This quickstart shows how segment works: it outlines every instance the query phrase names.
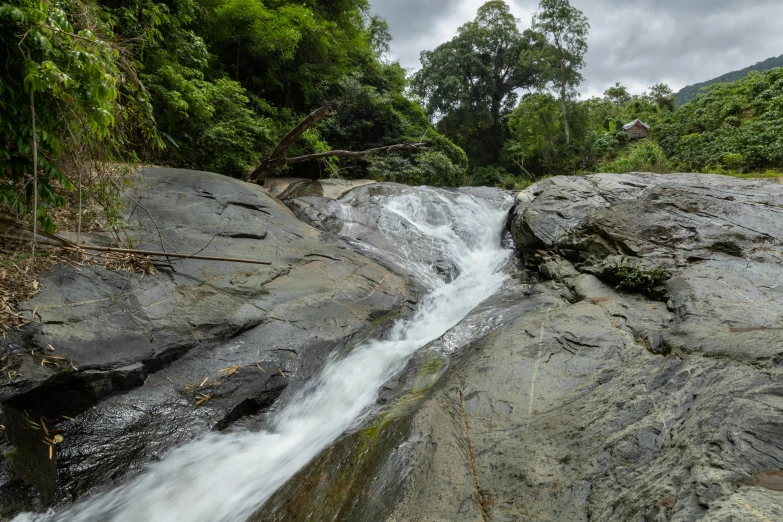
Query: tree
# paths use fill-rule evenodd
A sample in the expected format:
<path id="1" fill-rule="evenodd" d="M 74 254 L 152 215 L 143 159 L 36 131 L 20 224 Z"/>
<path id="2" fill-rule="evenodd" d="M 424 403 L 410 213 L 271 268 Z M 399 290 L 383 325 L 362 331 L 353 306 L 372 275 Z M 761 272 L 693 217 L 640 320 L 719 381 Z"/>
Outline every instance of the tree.
<path id="1" fill-rule="evenodd" d="M 540 81 L 542 86 L 549 86 L 559 93 L 566 143 L 570 142 L 571 137 L 568 118 L 567 101 L 583 78 L 579 70 L 585 66 L 584 57 L 587 50 L 586 40 L 590 27 L 587 19 L 581 11 L 571 6 L 568 0 L 541 0 L 540 5 L 541 12 L 534 14 L 532 28 L 544 36 L 548 45 L 543 46 L 536 57 L 541 65 Z"/>
<path id="2" fill-rule="evenodd" d="M 628 91 L 629 90 L 618 82 L 614 85 L 616 86 L 611 87 L 604 92 L 604 96 L 611 101 L 615 105 L 621 106 L 628 102 L 632 98 Z"/>
<path id="3" fill-rule="evenodd" d="M 524 98 L 517 108 L 512 113 L 509 119 L 509 125 L 515 147 L 527 157 L 532 157 L 540 154 L 545 151 L 553 156 L 557 156 L 556 139 L 560 131 L 558 117 L 559 108 L 557 101 L 550 94 L 534 94 Z"/>
<path id="4" fill-rule="evenodd" d="M 491 164 L 499 161 L 503 145 L 504 119 L 517 103 L 516 89 L 533 87 L 535 80 L 532 70 L 520 64 L 519 55 L 531 45 L 520 32 L 507 4 L 501 0 L 491 0 L 478 9 L 476 19 L 460 27 L 456 37 L 431 51 L 424 51 L 421 55 L 422 68 L 415 75 L 412 82 L 413 91 L 423 99 L 429 116 L 439 120 L 438 128 L 465 149 L 474 164 Z"/>
<path id="5" fill-rule="evenodd" d="M 674 93 L 668 85 L 661 83 L 651 86 L 649 96 L 652 102 L 656 104 L 661 110 L 665 110 L 674 111 L 676 102 Z"/>

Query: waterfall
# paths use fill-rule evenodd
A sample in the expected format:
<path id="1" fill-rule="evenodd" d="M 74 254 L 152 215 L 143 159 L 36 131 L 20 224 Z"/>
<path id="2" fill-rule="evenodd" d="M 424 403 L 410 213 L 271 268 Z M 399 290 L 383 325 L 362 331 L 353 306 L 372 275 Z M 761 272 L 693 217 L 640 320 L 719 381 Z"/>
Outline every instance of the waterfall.
<path id="1" fill-rule="evenodd" d="M 395 252 L 389 252 L 429 289 L 414 315 L 395 324 L 385 339 L 366 342 L 342 358 L 335 358 L 275 417 L 269 430 L 260 432 L 212 433 L 174 450 L 161 461 L 153 464 L 139 476 L 116 488 L 76 504 L 60 512 L 43 515 L 20 514 L 14 521 L 129 522 L 201 522 L 246 521 L 275 491 L 347 430 L 357 425 L 375 402 L 381 386 L 403 368 L 409 356 L 459 323 L 473 308 L 499 290 L 505 278 L 503 268 L 512 252 L 502 247 L 501 236 L 510 202 L 502 205 L 463 193 L 424 188 L 410 188 L 392 196 L 380 196 L 382 220 L 378 221 L 378 228 L 394 246 L 395 235 L 403 230 L 414 231 L 420 241 L 398 243 Z M 420 240 L 457 268 L 458 276 L 446 283 L 432 265 L 421 261 L 414 251 L 422 246 Z"/>

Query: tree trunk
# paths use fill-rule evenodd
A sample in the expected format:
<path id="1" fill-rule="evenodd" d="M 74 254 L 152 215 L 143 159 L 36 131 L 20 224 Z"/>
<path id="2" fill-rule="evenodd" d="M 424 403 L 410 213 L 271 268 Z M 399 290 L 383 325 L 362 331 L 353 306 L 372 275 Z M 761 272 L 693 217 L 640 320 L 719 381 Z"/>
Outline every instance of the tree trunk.
<path id="1" fill-rule="evenodd" d="M 310 127 L 331 113 L 337 107 L 337 103 L 331 103 L 323 106 L 310 114 L 283 138 L 267 159 L 249 175 L 249 180 L 254 181 L 263 180 L 267 172 L 275 168 L 285 165 L 287 161 L 286 154 L 295 141 Z"/>
<path id="2" fill-rule="evenodd" d="M 546 118 L 543 114 L 539 114 L 540 118 L 545 130 L 546 136 L 548 141 L 554 157 L 557 157 L 557 151 L 553 141 L 552 135 L 549 128 Z"/>
<path id="3" fill-rule="evenodd" d="M 566 84 L 564 80 L 561 85 L 561 106 L 564 124 L 564 130 L 567 144 L 570 143 L 570 132 L 567 112 L 566 91 Z"/>
<path id="4" fill-rule="evenodd" d="M 498 92 L 492 95 L 491 114 L 493 123 L 492 128 L 492 143 L 495 162 L 499 162 L 502 156 L 503 144 L 503 132 L 500 115 L 500 111 L 502 98 Z"/>
<path id="5" fill-rule="evenodd" d="M 38 153 L 37 143 L 36 120 L 34 92 L 31 86 L 30 93 L 31 127 L 32 129 L 32 142 L 33 170 L 32 174 L 33 190 L 33 240 L 31 244 L 31 252 L 30 265 L 28 276 L 31 282 L 34 277 L 34 266 L 36 251 L 36 245 L 35 238 L 37 234 L 38 218 Z M 30 55 L 28 50 L 28 61 Z"/>

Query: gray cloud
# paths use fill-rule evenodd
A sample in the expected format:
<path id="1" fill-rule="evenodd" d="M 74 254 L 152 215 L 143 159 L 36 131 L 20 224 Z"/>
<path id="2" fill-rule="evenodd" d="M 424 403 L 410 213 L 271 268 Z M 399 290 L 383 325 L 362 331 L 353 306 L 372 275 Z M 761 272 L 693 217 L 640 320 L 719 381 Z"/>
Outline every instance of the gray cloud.
<path id="1" fill-rule="evenodd" d="M 634 2 L 624 0 L 572 0 L 572 4 L 584 11 L 591 23 L 587 66 L 583 72 L 586 80 L 580 90 L 584 96 L 599 94 L 619 80 L 637 93 L 658 82 L 666 82 L 675 89 L 745 67 L 766 58 L 783 54 L 783 32 L 780 28 L 782 10 L 781 0 L 644 0 Z M 407 68 L 415 69 L 419 66 L 418 57 L 422 50 L 431 49 L 454 36 L 458 27 L 474 17 L 483 0 L 371 0 L 373 10 L 388 20 L 394 40 L 392 44 L 393 55 Z M 520 19 L 520 30 L 529 27 L 531 14 L 537 9 L 537 0 L 515 0 L 509 2 L 515 15 Z"/>

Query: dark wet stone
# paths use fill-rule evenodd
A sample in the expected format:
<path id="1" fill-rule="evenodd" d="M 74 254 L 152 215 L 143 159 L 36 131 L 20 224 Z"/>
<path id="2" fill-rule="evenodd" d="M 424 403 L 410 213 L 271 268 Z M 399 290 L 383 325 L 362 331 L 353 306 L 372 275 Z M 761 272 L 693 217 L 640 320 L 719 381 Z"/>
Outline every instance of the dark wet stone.
<path id="1" fill-rule="evenodd" d="M 4 341 L 6 368 L 0 391 L 9 440 L 18 446 L 23 439 L 32 449 L 13 461 L 17 473 L 7 481 L 6 498 L 29 498 L 29 483 L 45 503 L 67 502 L 117 482 L 141 470 L 146 462 L 160 458 L 170 449 L 212 429 L 226 429 L 242 419 L 273 410 L 322 367 L 330 353 L 345 346 L 411 308 L 404 279 L 348 248 L 345 242 L 302 223 L 286 207 L 257 186 L 210 173 L 171 169 L 146 169 L 139 189 L 144 206 L 155 216 L 168 250 L 188 254 L 206 248 L 201 254 L 268 261 L 272 266 L 195 260 L 174 260 L 172 269 L 160 263 L 154 276 L 105 271 L 101 265 L 57 266 L 41 276 L 42 292 L 19 309 L 42 323 Z M 129 234 L 140 249 L 160 250 L 160 241 L 148 214 L 130 204 Z M 23 420 L 27 417 L 62 435 L 50 461 L 43 432 Z M 95 237 L 94 242 L 110 243 L 110 238 Z"/>

